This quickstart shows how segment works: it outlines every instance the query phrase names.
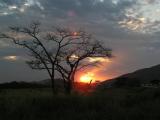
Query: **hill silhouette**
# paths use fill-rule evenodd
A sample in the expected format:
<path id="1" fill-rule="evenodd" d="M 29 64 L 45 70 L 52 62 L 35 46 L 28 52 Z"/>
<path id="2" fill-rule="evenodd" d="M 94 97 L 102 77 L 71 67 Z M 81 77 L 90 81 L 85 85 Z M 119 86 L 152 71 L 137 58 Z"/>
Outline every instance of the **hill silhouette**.
<path id="1" fill-rule="evenodd" d="M 29 88 L 49 88 L 51 85 L 51 80 L 49 79 L 44 79 L 46 80 L 36 81 L 29 82 L 25 81 L 16 81 L 1 83 L 0 85 L 0 89 L 14 89 Z M 62 80 L 58 79 L 55 80 L 58 87 L 62 86 Z"/>
<path id="2" fill-rule="evenodd" d="M 141 69 L 131 73 L 125 74 L 116 78 L 109 80 L 105 80 L 107 81 L 102 82 L 100 86 L 106 87 L 121 86 L 141 86 L 143 84 L 149 84 L 158 83 L 156 84 L 160 83 L 160 65 L 158 65 L 148 68 Z"/>
<path id="3" fill-rule="evenodd" d="M 28 83 L 30 82 L 23 82 L 25 81 L 21 82 L 14 81 L 12 82 L 1 83 L 0 85 L 0 89 L 15 89 L 28 88 L 41 88 L 48 87 L 48 86 L 44 84 L 40 84 L 35 82 L 30 83 L 32 82 Z"/>

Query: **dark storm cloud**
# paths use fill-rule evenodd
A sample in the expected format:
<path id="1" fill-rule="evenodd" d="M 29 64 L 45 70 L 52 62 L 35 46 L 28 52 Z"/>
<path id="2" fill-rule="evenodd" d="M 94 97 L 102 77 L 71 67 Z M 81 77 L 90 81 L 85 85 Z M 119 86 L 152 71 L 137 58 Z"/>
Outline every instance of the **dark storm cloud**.
<path id="1" fill-rule="evenodd" d="M 116 17 L 119 18 L 125 9 L 133 5 L 136 2 L 132 1 L 122 0 L 123 1 L 116 3 L 118 4 L 114 4 L 112 0 L 104 0 L 104 2 L 101 2 L 97 0 L 62 0 L 49 0 L 47 1 L 42 1 L 42 5 L 43 5 L 46 11 L 47 12 L 52 13 L 52 15 L 56 14 L 57 15 L 61 13 L 64 15 L 67 15 L 72 14 L 76 16 L 82 17 L 86 16 L 85 17 L 89 16 L 90 17 L 102 15 L 104 17 L 109 20 L 116 20 Z"/>
<path id="2" fill-rule="evenodd" d="M 53 24 L 51 25 L 58 24 L 66 24 L 70 25 L 70 23 L 75 23 L 76 20 L 76 27 L 82 26 L 80 27 L 87 27 L 92 29 L 96 28 L 98 29 L 94 31 L 104 31 L 99 34 L 103 35 L 103 33 L 109 37 L 110 38 L 117 36 L 119 36 L 117 38 L 121 37 L 122 36 L 123 38 L 123 34 L 126 34 L 125 31 L 121 31 L 123 30 L 119 28 L 118 21 L 124 18 L 124 10 L 130 7 L 135 4 L 135 1 L 131 1 L 123 0 L 120 1 L 115 4 L 112 0 L 103 0 L 105 1 L 101 2 L 98 0 L 49 0 L 45 1 L 43 0 L 36 1 L 39 2 L 44 8 L 44 10 L 40 10 L 39 8 L 34 5 L 29 8 L 23 13 L 17 13 L 7 16 L 2 17 L 0 20 L 1 23 L 6 23 L 11 25 L 14 24 L 23 23 L 21 24 L 34 20 L 39 19 L 43 22 L 41 23 Z M 13 0 L 15 1 L 10 0 L 8 1 L 6 0 L 2 2 L 4 2 L 7 4 L 24 4 L 25 0 Z M 29 0 L 27 1 L 31 1 L 30 4 L 33 4 L 33 0 Z"/>
<path id="3" fill-rule="evenodd" d="M 97 1 L 96 3 L 96 0 L 68 0 L 70 1 L 64 0 L 49 0 L 46 2 L 44 2 L 49 4 L 45 4 L 45 8 L 49 9 L 52 8 L 57 8 L 57 9 L 66 11 L 69 10 L 74 10 L 79 13 L 83 14 L 92 13 L 101 13 L 105 11 L 105 12 L 114 13 L 120 12 L 120 10 L 121 10 L 132 5 L 134 2 L 125 1 L 119 2 L 116 4 L 113 3 L 112 0 L 108 0 L 103 2 Z"/>
<path id="4" fill-rule="evenodd" d="M 5 7 L 7 8 L 6 4 L 7 6 L 11 5 L 24 6 L 22 5 L 26 3 L 31 6 L 27 7 L 24 12 L 19 12 L 12 10 L 10 11 L 12 14 L 8 16 L 3 16 L 3 17 L 0 21 L 2 23 L 6 21 L 6 23 L 11 23 L 27 21 L 31 21 L 35 19 L 40 19 L 45 22 L 55 24 L 53 23 L 57 23 L 57 21 L 65 21 L 66 24 L 67 20 L 69 22 L 76 20 L 77 23 L 89 24 L 93 25 L 98 24 L 99 26 L 99 22 L 102 25 L 109 24 L 107 25 L 113 24 L 113 25 L 108 27 L 114 27 L 116 26 L 118 21 L 122 20 L 125 16 L 124 15 L 124 10 L 128 8 L 135 4 L 135 1 L 122 0 L 116 3 L 116 4 L 111 0 L 106 0 L 102 1 L 98 0 L 44 0 L 16 0 L 3 0 L 2 4 L 6 3 Z M 40 9 L 40 5 L 43 8 L 45 9 Z"/>
<path id="5" fill-rule="evenodd" d="M 20 5 L 25 2 L 23 1 L 25 0 L 2 0 L 2 3 L 4 3 L 8 5 L 16 5 L 14 4 L 19 5 Z"/>
<path id="6" fill-rule="evenodd" d="M 132 6 L 135 2 L 133 1 L 122 0 L 116 4 L 111 0 L 105 0 L 102 2 L 101 2 L 98 0 L 46 0 L 48 1 L 40 0 L 4 0 L 0 3 L 6 4 L 2 7 L 6 7 L 10 5 L 22 6 L 25 2 L 29 4 L 31 6 L 22 14 L 26 14 L 33 15 L 32 17 L 37 17 L 37 15 L 43 14 L 48 15 L 54 17 L 63 17 L 70 16 L 89 17 L 93 17 L 102 16 L 107 19 L 110 20 L 119 20 L 120 17 L 123 17 L 123 11 L 127 8 Z M 40 6 L 44 8 L 40 10 L 39 8 Z M 32 12 L 35 13 L 37 14 L 32 14 Z M 18 15 L 19 15 L 17 12 L 15 13 Z M 30 13 L 27 13 L 28 12 Z"/>

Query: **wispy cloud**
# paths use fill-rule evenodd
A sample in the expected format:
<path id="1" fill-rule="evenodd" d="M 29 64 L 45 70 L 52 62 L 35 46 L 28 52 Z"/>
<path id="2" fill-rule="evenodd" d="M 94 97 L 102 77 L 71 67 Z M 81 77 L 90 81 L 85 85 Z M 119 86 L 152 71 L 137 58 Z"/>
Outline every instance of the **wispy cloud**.
<path id="1" fill-rule="evenodd" d="M 159 18 L 160 12 L 160 1 L 158 0 L 136 0 L 136 4 L 132 4 L 134 5 L 130 8 L 127 8 L 124 13 L 124 15 L 125 17 L 118 23 L 122 26 L 120 27 L 126 28 L 133 31 L 136 31 L 144 33 L 153 33 L 158 31 L 158 29 L 160 26 L 159 21 L 160 23 L 160 16 Z"/>
<path id="2" fill-rule="evenodd" d="M 29 9 L 32 7 L 37 7 L 41 10 L 44 10 L 44 8 L 40 2 L 39 0 L 21 0 L 23 1 L 19 0 L 13 2 L 9 2 L 12 0 L 9 0 L 5 2 L 4 1 L 0 2 L 0 16 L 5 16 L 17 13 L 24 13 Z"/>
<path id="3" fill-rule="evenodd" d="M 1 55 L 0 60 L 10 61 L 14 62 L 19 61 L 24 61 L 28 60 L 28 59 L 22 56 L 13 55 L 10 55 L 6 56 L 2 56 Z"/>

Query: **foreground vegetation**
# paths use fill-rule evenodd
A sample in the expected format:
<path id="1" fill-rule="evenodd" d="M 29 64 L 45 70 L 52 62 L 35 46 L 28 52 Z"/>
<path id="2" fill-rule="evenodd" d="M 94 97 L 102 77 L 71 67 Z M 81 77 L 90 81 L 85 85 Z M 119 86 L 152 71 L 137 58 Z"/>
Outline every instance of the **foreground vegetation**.
<path id="1" fill-rule="evenodd" d="M 93 95 L 78 95 L 74 92 L 72 95 L 68 95 L 60 94 L 53 96 L 49 89 L 16 89 L 0 90 L 0 119 L 3 120 L 160 120 L 160 113 L 159 115 L 160 108 L 160 89 L 136 88 L 109 88 L 111 89 L 102 90 L 92 94 Z"/>

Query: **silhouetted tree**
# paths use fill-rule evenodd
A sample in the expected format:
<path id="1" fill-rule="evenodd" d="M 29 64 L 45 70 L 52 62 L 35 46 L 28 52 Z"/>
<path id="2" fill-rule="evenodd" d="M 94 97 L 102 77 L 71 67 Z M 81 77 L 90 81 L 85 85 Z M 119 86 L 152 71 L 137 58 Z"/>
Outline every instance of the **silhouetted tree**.
<path id="1" fill-rule="evenodd" d="M 112 57 L 112 50 L 108 48 L 105 47 L 100 41 L 96 40 L 95 40 L 90 36 L 89 38 L 88 36 L 85 38 L 83 38 L 83 44 L 77 44 L 73 45 L 73 48 L 63 51 L 62 51 L 64 55 L 62 59 L 63 59 L 61 64 L 59 61 L 57 68 L 58 66 L 58 71 L 60 71 L 61 75 L 64 80 L 66 84 L 65 88 L 67 93 L 70 93 L 73 88 L 75 80 L 75 74 L 79 71 L 84 69 L 88 67 L 94 67 L 92 66 L 98 67 L 97 65 L 101 62 L 99 61 L 90 61 L 91 57 L 93 59 L 98 57 L 103 58 L 108 58 Z M 60 68 L 64 65 L 67 66 L 64 68 Z M 79 34 L 78 32 L 77 34 Z M 66 71 L 68 72 L 65 72 Z"/>
<path id="2" fill-rule="evenodd" d="M 46 70 L 48 73 L 52 82 L 52 89 L 54 94 L 56 92 L 55 85 L 55 78 L 56 72 L 60 73 L 61 76 L 64 81 L 64 83 L 65 87 L 69 94 L 72 89 L 74 80 L 75 73 L 79 70 L 91 65 L 96 65 L 97 63 L 98 62 L 93 62 L 89 63 L 85 61 L 87 58 L 92 57 L 111 57 L 111 50 L 104 47 L 102 45 L 99 41 L 93 40 L 90 34 L 88 34 L 85 32 L 80 30 L 75 32 L 68 29 L 62 28 L 54 28 L 54 31 L 46 32 L 41 32 L 40 29 L 40 23 L 38 22 L 34 22 L 27 27 L 10 27 L 10 31 L 6 33 L 1 34 L 0 37 L 1 38 L 11 39 L 14 43 L 28 49 L 30 54 L 30 58 L 31 59 L 26 62 L 32 69 L 41 70 Z"/>

